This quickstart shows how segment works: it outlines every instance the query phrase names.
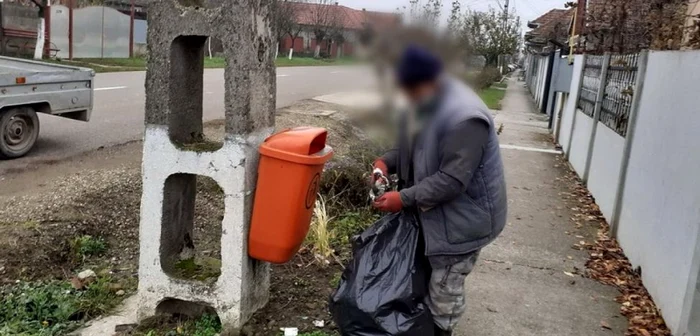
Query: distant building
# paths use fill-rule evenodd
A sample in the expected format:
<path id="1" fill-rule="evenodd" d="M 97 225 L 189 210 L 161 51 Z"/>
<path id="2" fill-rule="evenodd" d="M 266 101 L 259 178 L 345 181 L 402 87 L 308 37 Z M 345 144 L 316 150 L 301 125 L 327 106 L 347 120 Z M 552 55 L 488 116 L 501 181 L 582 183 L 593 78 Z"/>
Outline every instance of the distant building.
<path id="1" fill-rule="evenodd" d="M 527 52 L 536 53 L 548 52 L 556 49 L 565 48 L 568 44 L 571 28 L 573 23 L 575 7 L 570 9 L 552 9 L 536 19 L 528 22 L 528 27 L 533 29 L 525 34 L 525 45 Z"/>
<path id="2" fill-rule="evenodd" d="M 320 48 L 322 55 L 332 57 L 353 55 L 363 34 L 373 30 L 377 30 L 398 25 L 401 20 L 399 14 L 370 11 L 363 9 L 359 10 L 340 5 L 338 3 L 329 5 L 316 3 L 284 2 L 285 5 L 293 6 L 294 20 L 301 30 L 299 35 L 293 42 L 290 36 L 285 36 L 280 44 L 280 51 L 285 52 L 293 48 L 296 53 L 304 53 L 313 54 L 319 44 L 314 33 L 316 29 L 323 29 L 327 34 L 320 43 Z"/>

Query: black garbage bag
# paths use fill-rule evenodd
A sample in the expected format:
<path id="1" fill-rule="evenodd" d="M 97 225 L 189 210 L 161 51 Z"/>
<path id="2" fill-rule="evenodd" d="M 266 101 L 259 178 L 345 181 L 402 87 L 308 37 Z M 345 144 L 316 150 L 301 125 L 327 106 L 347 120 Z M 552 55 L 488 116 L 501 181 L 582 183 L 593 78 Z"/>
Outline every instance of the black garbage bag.
<path id="1" fill-rule="evenodd" d="M 353 259 L 344 271 L 339 286 L 330 299 L 329 307 L 334 320 L 343 336 L 433 336 L 433 322 L 429 309 L 423 302 L 428 293 L 427 283 L 430 275 L 430 268 L 424 255 L 424 248 L 417 220 L 414 214 L 405 211 L 397 214 L 387 215 L 361 234 L 353 239 Z"/>

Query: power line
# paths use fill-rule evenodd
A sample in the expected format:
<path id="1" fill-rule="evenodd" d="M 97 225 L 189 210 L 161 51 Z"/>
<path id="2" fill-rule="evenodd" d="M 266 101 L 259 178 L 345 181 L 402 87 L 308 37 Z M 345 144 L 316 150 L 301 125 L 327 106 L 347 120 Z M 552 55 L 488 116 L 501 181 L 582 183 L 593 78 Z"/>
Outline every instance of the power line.
<path id="1" fill-rule="evenodd" d="M 500 1 L 499 0 L 495 0 L 498 5 L 499 6 L 502 11 L 504 8 Z M 509 0 L 505 0 L 507 1 Z"/>
<path id="2" fill-rule="evenodd" d="M 527 6 L 531 9 L 532 14 L 536 15 L 540 14 L 540 11 L 533 6 L 530 2 L 529 0 L 523 0 Z"/>

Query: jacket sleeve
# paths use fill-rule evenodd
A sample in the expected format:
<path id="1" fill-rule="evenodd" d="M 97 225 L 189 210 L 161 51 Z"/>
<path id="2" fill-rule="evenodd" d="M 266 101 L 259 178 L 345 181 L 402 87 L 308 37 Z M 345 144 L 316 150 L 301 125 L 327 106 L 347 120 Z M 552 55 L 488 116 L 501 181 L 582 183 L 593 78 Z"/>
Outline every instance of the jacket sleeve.
<path id="1" fill-rule="evenodd" d="M 450 201 L 465 192 L 475 172 L 481 163 L 485 146 L 489 137 L 489 127 L 485 120 L 478 119 L 471 119 L 462 122 L 450 130 L 443 138 L 440 143 L 441 157 L 440 167 L 438 172 L 424 179 L 415 186 L 400 191 L 402 203 L 405 207 L 412 206 L 417 206 L 422 209 L 428 209 Z"/>

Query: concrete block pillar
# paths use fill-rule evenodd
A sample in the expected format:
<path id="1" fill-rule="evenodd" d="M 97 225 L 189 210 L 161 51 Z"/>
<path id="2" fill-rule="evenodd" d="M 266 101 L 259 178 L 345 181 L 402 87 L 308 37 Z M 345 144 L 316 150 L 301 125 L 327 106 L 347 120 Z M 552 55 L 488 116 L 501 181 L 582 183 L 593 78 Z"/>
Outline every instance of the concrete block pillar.
<path id="1" fill-rule="evenodd" d="M 267 302 L 269 289 L 269 269 L 267 264 L 250 259 L 247 254 L 247 237 L 255 187 L 258 156 L 256 147 L 273 131 L 276 87 L 270 5 L 272 0 L 154 0 L 149 3 L 148 48 L 149 59 L 146 80 L 146 119 L 143 161 L 143 193 L 141 206 L 138 317 L 144 319 L 160 312 L 171 313 L 196 314 L 207 311 L 216 313 L 222 321 L 225 335 L 234 335 L 253 313 Z M 173 269 L 179 257 L 196 248 L 192 240 L 197 175 L 211 177 L 224 191 L 225 206 L 221 236 L 221 274 L 213 284 L 177 278 Z M 215 151 L 197 152 L 193 144 L 203 141 L 203 79 L 205 43 L 209 37 L 216 37 L 222 42 L 226 59 L 225 78 L 225 138 L 222 148 Z"/>

